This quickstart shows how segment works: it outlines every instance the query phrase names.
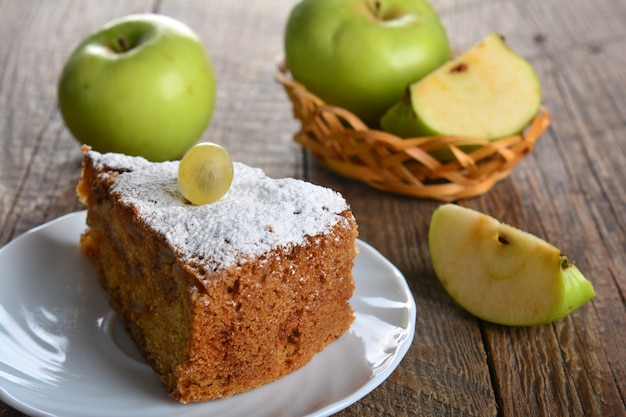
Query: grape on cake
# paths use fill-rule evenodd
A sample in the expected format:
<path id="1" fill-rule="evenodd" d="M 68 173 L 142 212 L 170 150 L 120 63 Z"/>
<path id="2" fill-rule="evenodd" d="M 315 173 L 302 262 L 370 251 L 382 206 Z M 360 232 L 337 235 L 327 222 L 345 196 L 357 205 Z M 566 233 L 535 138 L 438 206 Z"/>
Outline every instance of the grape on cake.
<path id="1" fill-rule="evenodd" d="M 341 195 L 329 189 L 294 179 L 270 179 L 261 170 L 234 163 L 234 178 L 227 194 L 215 203 L 198 206 L 190 205 L 182 196 L 177 185 L 178 162 L 151 163 L 142 158 L 115 154 L 102 154 L 84 147 L 82 177 L 77 189 L 78 196 L 87 207 L 87 228 L 81 237 L 81 251 L 96 265 L 99 281 L 111 304 L 146 360 L 151 365 L 172 397 L 182 402 L 192 402 L 225 397 L 254 388 L 279 378 L 303 366 L 317 353 L 349 329 L 355 316 L 349 302 L 354 290 L 354 280 L 351 273 L 356 252 L 357 226 L 349 206 Z"/>

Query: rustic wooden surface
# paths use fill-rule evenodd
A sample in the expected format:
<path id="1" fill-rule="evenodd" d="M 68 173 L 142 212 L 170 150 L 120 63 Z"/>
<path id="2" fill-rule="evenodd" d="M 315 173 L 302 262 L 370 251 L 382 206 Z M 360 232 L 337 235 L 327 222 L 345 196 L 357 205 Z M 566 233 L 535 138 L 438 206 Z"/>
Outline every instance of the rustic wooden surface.
<path id="1" fill-rule="evenodd" d="M 56 102 L 56 81 L 65 59 L 80 39 L 95 28 L 113 18 L 135 12 L 159 12 L 185 21 L 200 34 L 213 58 L 219 79 L 218 101 L 212 122 L 202 139 L 223 143 L 237 160 L 261 167 L 274 177 L 293 176 L 335 188 L 347 197 L 359 222 L 361 238 L 377 248 L 404 272 L 418 305 L 418 317 L 415 339 L 402 365 L 378 388 L 339 416 L 626 416 L 626 276 L 626 2 L 614 0 L 433 0 L 457 49 L 466 48 L 492 30 L 504 34 L 512 47 L 532 61 L 542 80 L 545 105 L 550 109 L 554 122 L 532 153 L 505 179 L 484 196 L 459 202 L 541 236 L 560 247 L 593 282 L 598 295 L 594 301 L 555 324 L 526 328 L 513 328 L 487 324 L 465 313 L 452 302 L 435 278 L 429 258 L 426 239 L 430 216 L 439 203 L 385 194 L 321 169 L 290 138 L 297 128 L 286 95 L 273 80 L 275 62 L 282 49 L 282 29 L 293 0 L 162 0 L 70 1 L 0 0 L 0 247 L 32 227 L 81 208 L 73 193 L 80 171 L 80 149 L 63 124 Z M 0 402 L 0 417 L 23 416 L 19 412 Z"/>

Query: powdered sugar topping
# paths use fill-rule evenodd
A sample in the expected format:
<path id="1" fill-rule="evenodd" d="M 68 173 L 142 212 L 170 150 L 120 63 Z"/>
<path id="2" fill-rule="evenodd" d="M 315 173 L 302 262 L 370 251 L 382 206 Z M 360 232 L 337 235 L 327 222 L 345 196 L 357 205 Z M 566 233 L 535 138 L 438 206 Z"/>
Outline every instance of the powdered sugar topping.
<path id="1" fill-rule="evenodd" d="M 222 199 L 212 204 L 197 206 L 190 205 L 182 196 L 178 188 L 177 180 L 178 162 L 151 163 L 142 158 L 115 154 L 99 154 L 91 150 L 90 155 L 97 165 L 121 172 L 112 188 L 112 193 L 117 196 L 122 204 L 135 207 L 141 217 L 155 232 L 164 237 L 173 250 L 187 262 L 194 264 L 204 264 L 208 270 L 218 270 L 255 257 L 277 248 L 304 244 L 307 236 L 314 236 L 325 233 L 339 222 L 347 222 L 340 214 L 349 208 L 343 197 L 333 190 L 295 179 L 270 179 L 259 169 L 235 162 L 234 178 L 230 190 Z"/>

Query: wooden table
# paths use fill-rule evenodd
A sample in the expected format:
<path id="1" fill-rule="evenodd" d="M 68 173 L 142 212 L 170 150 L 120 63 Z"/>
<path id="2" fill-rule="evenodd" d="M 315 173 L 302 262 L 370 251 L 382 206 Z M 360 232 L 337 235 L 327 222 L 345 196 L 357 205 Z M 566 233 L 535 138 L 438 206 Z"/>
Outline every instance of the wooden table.
<path id="1" fill-rule="evenodd" d="M 322 169 L 291 140 L 297 128 L 287 96 L 273 78 L 276 60 L 282 49 L 282 29 L 293 0 L 194 0 L 38 1 L 0 0 L 0 247 L 27 230 L 66 213 L 82 209 L 73 192 L 80 175 L 80 151 L 60 117 L 56 100 L 56 83 L 64 61 L 78 41 L 95 28 L 113 18 L 136 12 L 157 12 L 180 19 L 199 32 L 213 58 L 219 80 L 216 109 L 210 126 L 201 139 L 225 144 L 235 159 L 263 168 L 272 177 L 294 176 L 331 187 L 346 195 L 360 226 L 360 238 L 376 247 L 404 273 L 419 308 L 415 339 L 399 368 L 380 387 L 338 415 L 345 416 L 599 416 L 626 416 L 626 209 L 626 2 L 614 0 L 433 0 L 456 48 L 466 48 L 493 30 L 505 35 L 510 45 L 533 63 L 542 80 L 545 106 L 552 112 L 552 125 L 529 156 L 487 194 L 459 202 L 538 235 L 560 247 L 593 282 L 598 297 L 572 315 L 553 324 L 526 328 L 511 328 L 482 322 L 460 309 L 444 291 L 433 273 L 426 240 L 431 212 L 441 203 L 386 194 Z M 0 402 L 0 417 L 22 416 L 19 412 Z"/>

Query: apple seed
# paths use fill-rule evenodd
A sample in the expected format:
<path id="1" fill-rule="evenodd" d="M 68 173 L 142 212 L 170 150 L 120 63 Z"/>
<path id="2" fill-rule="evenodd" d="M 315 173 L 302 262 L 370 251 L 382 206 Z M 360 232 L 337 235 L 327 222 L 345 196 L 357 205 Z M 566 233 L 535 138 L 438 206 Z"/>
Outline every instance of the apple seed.
<path id="1" fill-rule="evenodd" d="M 508 239 L 504 236 L 502 235 L 498 235 L 498 240 L 501 244 L 506 245 L 508 245 L 510 243 Z"/>
<path id="2" fill-rule="evenodd" d="M 464 63 L 461 63 L 456 66 L 452 68 L 451 67 L 450 73 L 457 73 L 466 72 L 468 68 L 468 65 Z"/>

